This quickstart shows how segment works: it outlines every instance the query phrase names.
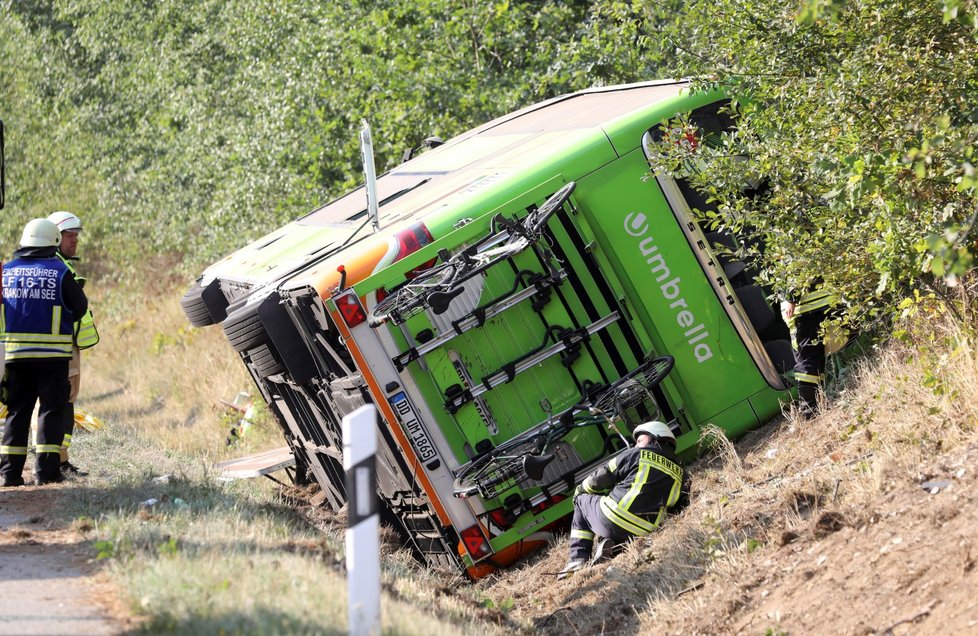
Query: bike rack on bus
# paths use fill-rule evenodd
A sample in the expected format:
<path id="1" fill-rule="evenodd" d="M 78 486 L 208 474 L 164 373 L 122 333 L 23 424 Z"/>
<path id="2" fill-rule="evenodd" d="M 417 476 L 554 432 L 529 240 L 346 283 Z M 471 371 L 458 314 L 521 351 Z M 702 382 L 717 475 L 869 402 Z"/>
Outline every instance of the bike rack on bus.
<path id="1" fill-rule="evenodd" d="M 620 314 L 616 311 L 584 328 L 566 330 L 558 336 L 561 340 L 548 347 L 543 345 L 482 378 L 481 384 L 463 390 L 459 385 L 455 385 L 455 390 L 449 390 L 446 394 L 445 409 L 454 414 L 464 405 L 495 387 L 512 381 L 516 375 L 531 368 L 549 358 L 560 353 L 573 348 L 589 339 L 591 335 L 607 327 L 620 319 Z M 546 338 L 549 339 L 554 327 L 548 330 Z"/>
<path id="2" fill-rule="evenodd" d="M 489 319 L 506 311 L 528 298 L 534 297 L 552 287 L 560 284 L 567 276 L 565 270 L 560 270 L 552 275 L 537 274 L 525 271 L 520 273 L 511 291 L 473 310 L 468 314 L 452 322 L 453 331 L 447 331 L 435 337 L 405 351 L 392 358 L 392 361 L 399 372 L 412 362 L 448 343 L 456 337 L 472 329 L 480 327 Z M 525 283 L 527 285 L 524 289 L 517 291 L 524 274 L 529 274 Z"/>

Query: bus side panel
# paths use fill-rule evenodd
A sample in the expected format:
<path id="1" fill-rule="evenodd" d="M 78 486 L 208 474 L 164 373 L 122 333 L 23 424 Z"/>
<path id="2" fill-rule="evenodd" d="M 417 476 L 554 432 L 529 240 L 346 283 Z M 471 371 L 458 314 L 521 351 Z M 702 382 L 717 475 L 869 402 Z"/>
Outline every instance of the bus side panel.
<path id="1" fill-rule="evenodd" d="M 735 438 L 758 426 L 758 421 L 749 400 L 743 400 L 722 412 L 714 415 L 708 421 L 703 423 L 718 427 L 729 438 Z M 700 431 L 693 430 L 677 438 L 677 454 L 685 459 L 692 459 L 698 451 Z"/>
<path id="2" fill-rule="evenodd" d="M 634 330 L 646 333 L 658 353 L 673 355 L 677 361 L 669 378 L 677 385 L 686 412 L 694 423 L 702 423 L 767 386 L 749 356 L 691 250 L 655 181 L 647 178 L 647 168 L 639 152 L 633 152 L 580 181 L 577 194 L 582 212 L 595 233 L 598 246 L 623 285 Z"/>
<path id="3" fill-rule="evenodd" d="M 749 401 L 760 422 L 765 422 L 769 421 L 783 412 L 785 404 L 790 401 L 791 397 L 785 392 L 778 391 L 771 389 L 766 389 L 750 397 Z"/>

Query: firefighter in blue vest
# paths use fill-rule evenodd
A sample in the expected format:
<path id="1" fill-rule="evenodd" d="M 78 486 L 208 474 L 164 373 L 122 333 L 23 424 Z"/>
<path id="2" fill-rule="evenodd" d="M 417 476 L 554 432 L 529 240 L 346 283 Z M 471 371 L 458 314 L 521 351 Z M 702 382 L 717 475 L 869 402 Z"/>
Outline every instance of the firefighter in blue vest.
<path id="1" fill-rule="evenodd" d="M 70 387 L 69 404 L 66 410 L 64 428 L 65 434 L 60 453 L 61 469 L 64 474 L 80 477 L 88 474 L 80 470 L 69 461 L 68 449 L 71 445 L 75 422 L 74 415 L 74 403 L 79 393 L 81 373 L 80 368 L 80 351 L 94 346 L 99 340 L 92 313 L 89 308 L 75 324 L 75 340 L 69 365 L 69 379 Z M 48 216 L 48 220 L 57 225 L 61 235 L 61 242 L 58 248 L 58 255 L 84 289 L 86 279 L 77 274 L 73 262 L 78 261 L 77 248 L 79 235 L 82 230 L 82 223 L 76 215 L 67 211 L 57 211 Z"/>
<path id="2" fill-rule="evenodd" d="M 25 485 L 22 473 L 26 462 L 30 424 L 35 405 L 40 402 L 36 447 L 35 483 L 41 485 L 63 481 L 60 465 L 60 449 L 64 433 L 63 424 L 69 396 L 68 366 L 72 353 L 75 321 L 87 311 L 87 299 L 81 287 L 62 260 L 56 254 L 61 237 L 58 227 L 46 219 L 33 219 L 25 226 L 18 250 L 14 252 L 12 261 L 4 265 L 2 280 L 2 304 L 0 308 L 0 333 L 5 351 L 6 366 L 3 384 L 8 413 L 0 446 L 0 478 L 4 487 Z"/>
<path id="3" fill-rule="evenodd" d="M 558 576 L 563 578 L 588 565 L 607 560 L 620 550 L 629 539 L 647 535 L 660 526 L 668 512 L 678 512 L 689 502 L 689 478 L 675 458 L 676 439 L 669 426 L 658 420 L 637 425 L 633 433 L 635 446 L 618 455 L 587 477 L 575 490 L 570 542 L 570 559 Z M 592 551 L 596 537 L 601 540 L 592 558 Z"/>
<path id="4" fill-rule="evenodd" d="M 786 316 L 794 325 L 794 335 L 795 379 L 797 383 L 802 417 L 807 419 L 812 417 L 819 411 L 819 395 L 826 363 L 826 354 L 822 327 L 837 301 L 837 296 L 819 280 L 808 288 L 807 292 L 795 297 L 790 297 L 785 312 Z"/>

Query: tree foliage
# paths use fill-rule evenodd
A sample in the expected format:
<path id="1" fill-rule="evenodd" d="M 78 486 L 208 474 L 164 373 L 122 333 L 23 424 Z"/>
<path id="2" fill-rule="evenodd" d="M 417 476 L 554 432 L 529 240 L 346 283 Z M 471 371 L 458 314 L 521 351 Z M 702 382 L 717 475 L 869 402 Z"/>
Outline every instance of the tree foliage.
<path id="1" fill-rule="evenodd" d="M 807 0 L 800 5 L 758 0 L 693 0 L 685 5 L 682 18 L 661 31 L 675 71 L 700 78 L 699 87 L 724 87 L 736 95 L 740 127 L 715 146 L 705 145 L 694 152 L 680 145 L 663 145 L 657 169 L 691 178 L 719 208 L 704 215 L 713 224 L 752 232 L 766 247 L 761 259 L 771 285 L 778 290 L 803 289 L 820 277 L 840 291 L 847 300 L 850 320 L 860 323 L 891 314 L 897 304 L 921 287 L 934 287 L 937 275 L 952 281 L 972 267 L 976 205 L 975 147 L 978 140 L 978 71 L 974 59 L 978 35 L 975 3 L 964 0 Z"/>
<path id="2" fill-rule="evenodd" d="M 119 273 L 140 267 L 147 253 L 164 253 L 190 271 L 356 185 L 362 179 L 357 134 L 361 118 L 372 124 L 379 167 L 390 167 L 427 136 L 447 137 L 529 103 L 588 86 L 666 77 L 693 77 L 700 88 L 722 87 L 735 96 L 740 127 L 714 146 L 664 145 L 655 168 L 690 178 L 717 206 L 703 216 L 711 224 L 749 231 L 767 247 L 759 259 L 771 286 L 782 292 L 823 278 L 844 293 L 856 323 L 889 313 L 900 300 L 944 278 L 953 282 L 973 268 L 976 191 L 975 150 L 978 125 L 975 0 L 672 0 L 561 2 L 553 0 L 353 0 L 347 2 L 210 0 L 153 2 L 112 0 L 0 0 L 0 114 L 8 128 L 8 208 L 0 219 L 0 243 L 7 254 L 25 220 L 61 207 L 77 211 L 86 223 L 86 254 L 98 247 Z"/>
<path id="3" fill-rule="evenodd" d="M 639 16 L 631 5 L 528 1 L 466 2 L 389 0 L 324 3 L 311 1 L 173 0 L 161 3 L 85 0 L 24 3 L 7 0 L 0 23 L 0 91 L 4 119 L 19 133 L 8 139 L 12 211 L 2 221 L 4 241 L 13 240 L 25 219 L 62 206 L 76 210 L 85 220 L 88 246 L 98 245 L 115 264 L 139 263 L 146 252 L 166 252 L 198 264 L 236 248 L 362 181 L 357 131 L 363 118 L 373 126 L 379 167 L 396 165 L 405 151 L 430 136 L 447 137 L 529 103 L 596 84 L 631 81 L 653 76 L 651 47 L 638 43 L 617 55 L 618 36 L 637 39 Z"/>

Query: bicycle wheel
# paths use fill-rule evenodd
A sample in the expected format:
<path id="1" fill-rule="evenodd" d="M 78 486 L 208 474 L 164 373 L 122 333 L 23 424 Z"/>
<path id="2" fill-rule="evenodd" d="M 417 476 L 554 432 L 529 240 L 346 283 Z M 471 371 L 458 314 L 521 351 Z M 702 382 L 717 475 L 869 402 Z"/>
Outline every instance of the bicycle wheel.
<path id="1" fill-rule="evenodd" d="M 524 464 L 526 457 L 539 455 L 552 436 L 562 436 L 568 429 L 555 421 L 545 425 L 542 429 L 528 431 L 503 443 L 471 461 L 468 465 L 462 467 L 454 479 L 454 496 L 463 498 L 478 494 L 487 499 L 493 498 L 507 489 L 528 478 Z"/>
<path id="2" fill-rule="evenodd" d="M 671 370 L 674 364 L 674 358 L 670 356 L 663 356 L 648 360 L 635 369 L 605 388 L 598 391 L 591 403 L 592 412 L 608 413 L 623 418 L 627 410 L 635 407 L 642 403 L 650 401 L 658 412 L 658 407 L 650 391 L 663 380 Z"/>
<path id="3" fill-rule="evenodd" d="M 566 184 L 550 197 L 549 197 L 545 203 L 536 210 L 528 214 L 524 219 L 522 224 L 524 229 L 530 237 L 538 237 L 542 232 L 544 228 L 553 214 L 562 208 L 576 187 L 576 182 L 572 181 Z"/>
<path id="4" fill-rule="evenodd" d="M 412 316 L 424 310 L 429 296 L 436 291 L 444 291 L 450 286 L 449 282 L 456 278 L 457 264 L 449 262 L 434 267 L 424 272 L 416 278 L 405 283 L 391 292 L 371 309 L 368 316 L 368 326 L 375 328 L 390 320 L 396 324 L 400 324 Z"/>
<path id="5" fill-rule="evenodd" d="M 480 495 L 488 499 L 495 497 L 498 493 L 498 487 L 507 482 L 515 483 L 515 478 L 519 471 L 519 464 L 522 458 L 510 456 L 501 457 L 487 456 L 474 461 L 468 468 L 462 470 L 456 478 L 453 485 L 454 496 L 458 498 L 465 498 Z"/>

